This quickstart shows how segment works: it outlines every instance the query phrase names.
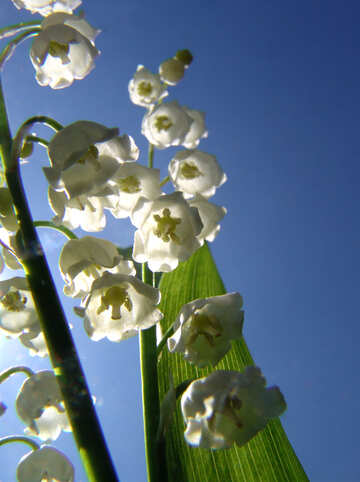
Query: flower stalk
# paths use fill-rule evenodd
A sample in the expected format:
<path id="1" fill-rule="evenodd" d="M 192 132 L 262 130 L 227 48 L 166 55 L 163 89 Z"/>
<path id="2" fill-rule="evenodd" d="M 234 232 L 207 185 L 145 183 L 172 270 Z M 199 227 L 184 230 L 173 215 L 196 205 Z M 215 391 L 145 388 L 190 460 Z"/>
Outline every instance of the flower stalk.
<path id="1" fill-rule="evenodd" d="M 72 338 L 67 321 L 64 314 L 39 240 L 32 219 L 28 206 L 21 179 L 18 160 L 15 156 L 11 156 L 12 144 L 3 93 L 0 82 L 0 147 L 7 183 L 12 196 L 19 223 L 19 255 L 33 295 L 42 328 L 49 352 L 50 359 L 63 396 L 65 405 L 82 461 L 89 480 L 93 482 L 107 481 L 112 482 L 118 480 L 94 407 L 80 362 Z"/>

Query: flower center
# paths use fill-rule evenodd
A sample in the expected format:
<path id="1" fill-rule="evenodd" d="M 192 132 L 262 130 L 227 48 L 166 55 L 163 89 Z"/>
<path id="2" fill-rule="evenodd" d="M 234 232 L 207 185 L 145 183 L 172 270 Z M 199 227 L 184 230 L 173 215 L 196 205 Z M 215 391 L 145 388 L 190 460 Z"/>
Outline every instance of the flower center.
<path id="1" fill-rule="evenodd" d="M 137 88 L 138 94 L 141 96 L 145 97 L 149 96 L 152 92 L 153 88 L 150 82 L 141 81 L 138 85 Z"/>
<path id="2" fill-rule="evenodd" d="M 183 163 L 180 169 L 180 176 L 186 179 L 194 179 L 204 174 L 198 169 L 199 168 L 195 165 L 196 164 L 184 162 L 186 163 Z"/>
<path id="3" fill-rule="evenodd" d="M 18 290 L 16 290 L 8 293 L 1 298 L 0 301 L 6 310 L 13 312 L 19 312 L 24 310 L 26 306 L 27 298 L 21 294 Z"/>
<path id="4" fill-rule="evenodd" d="M 157 224 L 153 231 L 155 235 L 165 242 L 169 242 L 170 239 L 176 243 L 180 243 L 180 239 L 175 233 L 177 225 L 181 223 L 181 219 L 179 218 L 171 217 L 171 213 L 169 209 L 165 208 L 162 212 L 162 217 L 158 214 L 153 215 L 154 218 Z"/>
<path id="5" fill-rule="evenodd" d="M 65 43 L 61 43 L 51 40 L 48 47 L 48 52 L 52 57 L 61 59 L 62 63 L 68 63 L 69 61 L 68 55 L 69 51 L 69 45 Z"/>
<path id="6" fill-rule="evenodd" d="M 130 194 L 136 193 L 141 191 L 140 184 L 140 182 L 136 176 L 127 176 L 129 177 L 121 178 L 118 182 L 121 191 L 123 191 Z"/>
<path id="7" fill-rule="evenodd" d="M 94 145 L 90 145 L 88 149 L 82 157 L 76 161 L 80 164 L 84 164 L 87 162 L 91 164 L 95 167 L 96 170 L 99 170 L 101 168 L 101 164 L 98 160 L 99 156 L 99 152 L 96 146 Z"/>
<path id="8" fill-rule="evenodd" d="M 215 316 L 211 316 L 201 313 L 197 310 L 191 317 L 189 320 L 190 326 L 188 344 L 194 343 L 199 335 L 203 335 L 210 345 L 213 346 L 215 345 L 215 338 L 221 336 L 223 329 L 219 321 Z"/>
<path id="9" fill-rule="evenodd" d="M 169 117 L 165 115 L 159 115 L 161 116 L 157 116 L 154 124 L 158 131 L 164 130 L 166 131 L 170 128 L 171 128 L 173 124 Z"/>
<path id="10" fill-rule="evenodd" d="M 124 287 L 120 286 L 115 286 L 106 290 L 104 295 L 101 298 L 101 304 L 97 310 L 97 314 L 99 314 L 106 310 L 111 309 L 111 318 L 116 320 L 121 318 L 121 307 L 124 305 L 128 312 L 132 311 L 132 303 L 127 291 Z"/>

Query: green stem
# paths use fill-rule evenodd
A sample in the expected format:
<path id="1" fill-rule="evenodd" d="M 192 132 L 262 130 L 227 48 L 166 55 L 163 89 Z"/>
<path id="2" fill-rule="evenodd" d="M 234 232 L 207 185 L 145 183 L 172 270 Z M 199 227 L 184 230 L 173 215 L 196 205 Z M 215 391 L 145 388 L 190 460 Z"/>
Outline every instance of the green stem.
<path id="1" fill-rule="evenodd" d="M 25 366 L 15 366 L 8 369 L 1 373 L 0 374 L 0 384 L 2 383 L 12 375 L 18 373 L 24 373 L 29 377 L 30 377 L 35 374 L 34 373 L 31 369 Z"/>
<path id="2" fill-rule="evenodd" d="M 139 336 L 140 358 L 142 385 L 143 413 L 144 425 L 145 447 L 148 481 L 153 482 L 167 481 L 167 474 L 165 448 L 164 443 L 158 444 L 156 439 L 160 418 L 160 407 L 158 385 L 156 342 L 156 328 L 155 326 L 145 330 L 141 330 Z M 142 264 L 142 279 L 144 283 L 152 284 L 152 275 L 146 264 Z"/>
<path id="3" fill-rule="evenodd" d="M 75 347 L 69 327 L 61 306 L 41 245 L 34 227 L 21 180 L 18 160 L 11 156 L 12 143 L 3 95 L 0 82 L 0 146 L 8 187 L 12 196 L 19 223 L 22 244 L 19 248 L 19 253 L 33 296 L 48 349 L 51 362 L 64 399 L 65 406 L 84 467 L 90 482 L 114 482 L 118 480 L 95 410 L 93 403 Z"/>
<path id="4" fill-rule="evenodd" d="M 69 239 L 78 239 L 78 238 L 70 229 L 65 227 L 61 225 L 57 225 L 49 221 L 44 221 L 38 220 L 40 221 L 34 221 L 33 224 L 36 227 L 43 227 L 50 228 L 62 233 L 64 235 Z"/>
<path id="5" fill-rule="evenodd" d="M 37 450 L 40 449 L 40 445 L 35 441 L 27 437 L 23 436 L 9 436 L 1 438 L 0 439 L 0 446 L 7 444 L 16 442 L 20 442 L 29 445 L 33 450 Z"/>
<path id="6" fill-rule="evenodd" d="M 47 140 L 34 135 L 28 135 L 26 138 L 26 142 L 38 143 L 46 148 L 47 148 L 49 143 Z"/>
<path id="7" fill-rule="evenodd" d="M 157 347 L 157 356 L 159 356 L 162 350 L 164 345 L 166 344 L 167 340 L 174 332 L 174 328 L 173 324 L 169 326 L 169 327 L 163 336 Z"/>
<path id="8" fill-rule="evenodd" d="M 168 176 L 164 178 L 160 183 L 160 187 L 164 186 L 166 183 L 170 181 L 170 177 Z"/>
<path id="9" fill-rule="evenodd" d="M 148 167 L 151 168 L 153 167 L 154 151 L 154 146 L 153 144 L 149 144 L 148 157 Z"/>
<path id="10" fill-rule="evenodd" d="M 24 32 L 20 34 L 7 44 L 3 49 L 0 54 L 0 69 L 3 69 L 2 68 L 5 63 L 11 56 L 18 45 L 27 39 L 32 37 L 38 34 L 41 30 L 40 28 L 34 28 L 32 29 Z"/>
<path id="11" fill-rule="evenodd" d="M 41 20 L 34 20 L 36 21 L 24 22 L 8 26 L 0 29 L 0 40 L 10 37 L 15 35 L 23 30 L 31 29 L 32 27 L 41 26 Z"/>

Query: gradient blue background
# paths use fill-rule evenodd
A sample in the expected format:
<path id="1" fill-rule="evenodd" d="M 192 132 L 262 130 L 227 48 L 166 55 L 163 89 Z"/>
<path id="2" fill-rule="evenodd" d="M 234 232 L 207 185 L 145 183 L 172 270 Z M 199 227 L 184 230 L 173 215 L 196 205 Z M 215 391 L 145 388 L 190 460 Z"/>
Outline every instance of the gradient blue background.
<path id="1" fill-rule="evenodd" d="M 81 119 L 94 120 L 133 136 L 141 149 L 140 162 L 146 163 L 146 141 L 139 132 L 144 109 L 130 104 L 126 85 L 140 63 L 156 72 L 159 63 L 181 48 L 190 48 L 195 58 L 183 81 L 170 92 L 180 103 L 206 112 L 209 138 L 201 142 L 200 148 L 217 156 L 229 179 L 212 200 L 229 209 L 219 235 L 211 247 L 228 291 L 239 291 L 244 296 L 246 313 L 244 334 L 254 357 L 270 384 L 280 385 L 289 406 L 281 421 L 310 479 L 315 482 L 360 482 L 358 429 L 359 425 L 359 293 L 359 122 L 360 80 L 359 57 L 359 3 L 354 0 L 339 1 L 325 0 L 241 0 L 156 1 L 83 1 L 87 20 L 102 31 L 96 44 L 102 53 L 89 77 L 60 92 L 37 86 L 28 56 L 29 42 L 19 47 L 4 69 L 3 82 L 13 132 L 27 117 L 45 113 L 65 124 Z M 106 341 L 95 343 L 88 339 L 79 320 L 72 313 L 73 300 L 65 299 L 74 334 L 121 481 L 145 481 L 137 338 L 116 345 Z M 40 167 L 46 165 L 45 152 L 39 148 L 29 164 L 22 168 L 35 219 L 48 219 L 52 215 L 46 201 L 46 183 Z M 13 401 L 24 376 L 18 375 L 0 386 L 0 397 L 9 407 L 0 421 L 0 436 L 22 432 L 23 426 L 15 417 Z M 0 339 L 0 371 L 12 364 L 28 364 L 37 369 L 44 369 L 47 363 L 37 358 L 30 359 L 18 343 Z M 12 445 L 0 449 L 0 482 L 13 481 L 17 460 L 27 451 L 26 446 Z M 63 285 L 55 264 L 64 239 L 54 231 L 40 231 L 60 292 Z M 130 223 L 110 219 L 104 236 L 126 247 L 131 241 Z M 63 434 L 55 445 L 69 455 L 76 466 L 76 482 L 86 482 L 70 434 Z M 16 10 L 9 0 L 2 0 L 0 10 L 1 25 L 10 24 L 35 17 Z M 167 164 L 176 149 L 168 149 L 154 158 L 165 177 Z"/>

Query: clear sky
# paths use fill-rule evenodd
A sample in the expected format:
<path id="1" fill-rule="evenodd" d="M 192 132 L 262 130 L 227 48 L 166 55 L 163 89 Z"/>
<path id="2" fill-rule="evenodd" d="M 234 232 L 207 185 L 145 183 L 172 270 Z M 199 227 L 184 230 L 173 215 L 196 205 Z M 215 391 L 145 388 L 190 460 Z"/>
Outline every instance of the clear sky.
<path id="1" fill-rule="evenodd" d="M 228 291 L 238 291 L 244 296 L 245 312 L 244 333 L 252 354 L 270 384 L 278 384 L 289 406 L 281 421 L 310 479 L 314 482 L 354 482 L 360 480 L 358 459 L 359 355 L 358 285 L 359 259 L 359 133 L 360 77 L 359 58 L 360 36 L 358 25 L 360 9 L 358 1 L 306 0 L 184 1 L 177 3 L 161 0 L 150 2 L 134 0 L 97 2 L 83 0 L 86 20 L 102 30 L 95 45 L 102 51 L 94 70 L 87 78 L 60 92 L 37 86 L 28 56 L 29 42 L 19 47 L 4 69 L 3 81 L 13 131 L 27 118 L 37 114 L 51 115 L 64 125 L 81 119 L 94 120 L 133 136 L 142 151 L 140 162 L 146 163 L 146 141 L 139 131 L 144 110 L 130 103 L 126 87 L 139 63 L 156 72 L 159 63 L 182 48 L 190 48 L 195 59 L 182 82 L 171 91 L 171 99 L 206 113 L 209 138 L 200 142 L 201 149 L 216 155 L 229 179 L 218 191 L 213 201 L 229 209 L 218 237 L 211 248 Z M 137 338 L 116 345 L 106 341 L 95 343 L 87 338 L 80 319 L 71 313 L 72 300 L 65 301 L 80 354 L 115 463 L 123 482 L 145 480 Z M 52 215 L 46 201 L 46 183 L 40 166 L 46 166 L 46 155 L 40 148 L 29 164 L 22 168 L 35 219 L 49 219 Z M 0 398 L 10 407 L 0 421 L 0 436 L 23 431 L 14 414 L 14 396 L 24 377 L 19 374 L 0 386 Z M 15 343 L 0 338 L 0 371 L 12 364 L 27 364 L 37 369 L 46 368 L 46 361 L 31 358 Z M 14 444 L 0 449 L 0 482 L 13 481 L 16 462 L 27 450 Z M 64 239 L 55 232 L 40 232 L 60 291 L 63 285 L 55 264 Z M 128 222 L 110 220 L 104 236 L 125 247 L 132 241 Z M 1 26 L 35 18 L 16 9 L 9 0 L 2 0 L 0 10 Z M 70 434 L 63 434 L 55 445 L 69 455 L 77 469 L 77 482 L 86 482 L 74 452 Z M 165 177 L 168 163 L 176 148 L 155 154 L 155 163 Z"/>

